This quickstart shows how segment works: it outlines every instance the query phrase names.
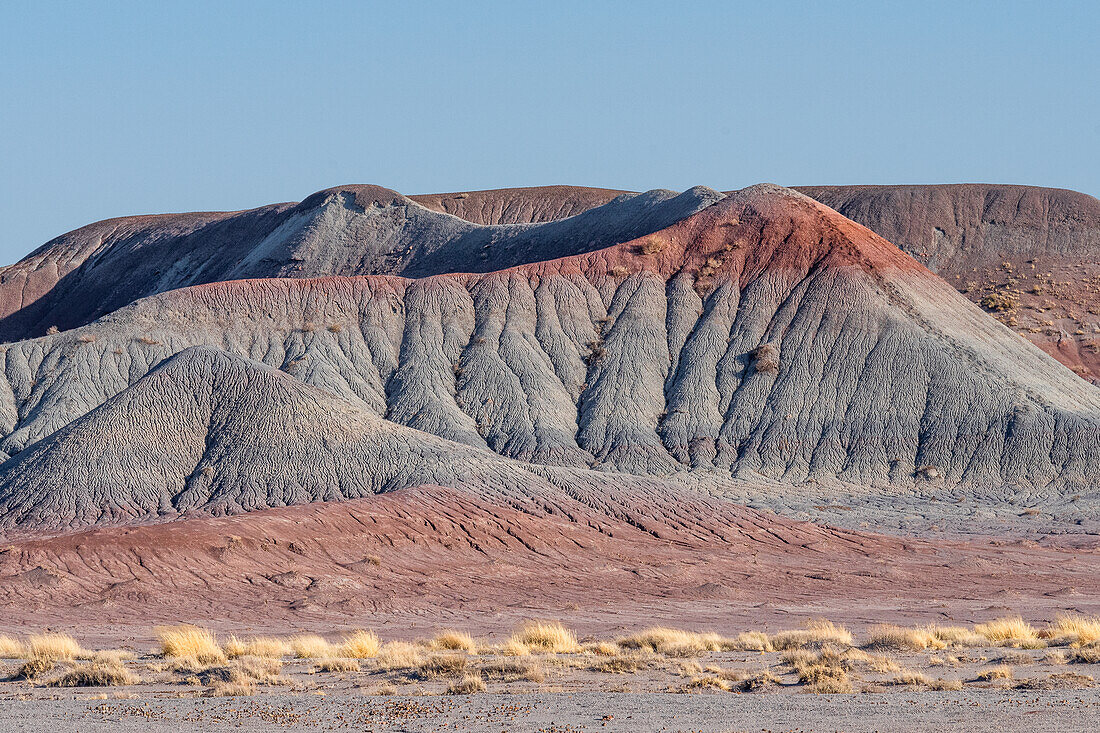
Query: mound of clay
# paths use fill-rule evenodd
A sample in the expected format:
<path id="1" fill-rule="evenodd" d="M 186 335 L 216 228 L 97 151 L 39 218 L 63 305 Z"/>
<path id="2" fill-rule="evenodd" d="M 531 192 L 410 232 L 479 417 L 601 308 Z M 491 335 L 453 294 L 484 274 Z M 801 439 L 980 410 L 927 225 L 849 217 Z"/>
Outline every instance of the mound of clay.
<path id="1" fill-rule="evenodd" d="M 1100 377 L 1100 200 L 1074 191 L 1023 186 L 967 184 L 918 186 L 819 186 L 798 189 L 873 230 L 916 258 L 996 317 L 1086 378 Z"/>
<path id="2" fill-rule="evenodd" d="M 124 484 L 123 505 L 145 498 L 135 516 L 161 510 L 161 495 L 104 471 L 68 466 L 93 462 L 109 448 L 97 435 L 118 434 L 127 412 L 113 400 L 99 410 L 112 421 L 91 429 L 84 415 L 134 384 L 155 413 L 164 377 L 158 373 L 153 387 L 139 382 L 159 362 L 194 345 L 260 361 L 349 402 L 357 410 L 461 444 L 527 462 L 579 468 L 568 481 L 593 481 L 590 466 L 658 476 L 680 473 L 755 481 L 834 482 L 907 489 L 932 486 L 1061 500 L 1079 491 L 1091 496 L 1100 470 L 1100 393 L 983 312 L 890 243 L 801 194 L 765 184 L 733 194 L 665 228 L 611 247 L 491 273 L 408 279 L 390 276 L 235 281 L 177 290 L 139 301 L 79 330 L 7 345 L 0 384 L 1 449 L 17 456 L 0 473 L 0 490 L 27 521 L 45 521 L 37 485 L 62 494 L 99 481 L 103 492 L 64 511 L 88 521 L 113 495 L 112 482 Z M 354 475 L 346 479 L 334 468 L 302 495 L 319 496 L 327 485 L 351 485 L 349 493 L 395 485 L 367 453 L 344 459 L 321 439 L 306 465 L 338 463 Z M 155 473 L 172 495 L 199 462 L 195 452 L 210 442 L 202 409 L 193 427 L 172 426 L 191 438 L 188 458 Z M 260 421 L 255 438 L 236 434 L 227 444 L 259 445 L 284 439 L 271 421 Z M 492 485 L 493 481 L 434 474 L 417 477 L 423 483 Z M 244 415 L 278 411 L 276 398 L 239 408 Z M 225 487 L 252 469 L 241 455 Z M 297 492 L 290 479 L 266 478 L 280 491 Z M 190 382 L 175 392 L 204 394 L 210 389 Z M 226 500 L 246 509 L 247 494 Z M 278 493 L 253 504 L 278 505 Z"/>
<path id="3" fill-rule="evenodd" d="M 195 284 L 245 278 L 312 277 L 331 275 L 393 274 L 421 276 L 447 272 L 482 272 L 598 249 L 662 229 L 721 198 L 721 194 L 701 187 L 679 194 L 668 190 L 623 195 L 571 218 L 539 224 L 504 224 L 483 226 L 427 208 L 391 190 L 376 186 L 346 186 L 317 192 L 297 205 L 283 204 L 234 213 L 133 217 L 96 223 L 51 241 L 18 263 L 0 270 L 0 340 L 14 340 L 81 325 L 145 296 Z"/>

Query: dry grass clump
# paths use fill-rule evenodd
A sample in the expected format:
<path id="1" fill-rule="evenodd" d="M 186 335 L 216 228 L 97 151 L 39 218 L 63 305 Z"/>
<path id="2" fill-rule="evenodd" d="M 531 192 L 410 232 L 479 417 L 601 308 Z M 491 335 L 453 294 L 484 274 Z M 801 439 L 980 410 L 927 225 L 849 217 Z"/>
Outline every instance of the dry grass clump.
<path id="1" fill-rule="evenodd" d="M 1093 676 L 1077 674 L 1072 672 L 1053 673 L 1044 678 L 1035 678 L 1022 680 L 1015 685 L 1015 689 L 1042 690 L 1071 689 L 1089 688 L 1096 686 Z"/>
<path id="2" fill-rule="evenodd" d="M 1095 664 L 1100 663 L 1100 646 L 1090 646 L 1084 648 L 1078 649 L 1073 652 L 1070 659 L 1073 663 L 1084 664 Z"/>
<path id="3" fill-rule="evenodd" d="M 976 679 L 982 681 L 991 681 L 1001 679 L 1012 679 L 1014 675 L 1012 668 L 1006 665 L 998 665 L 981 670 L 978 674 Z"/>
<path id="4" fill-rule="evenodd" d="M 825 619 L 814 619 L 807 622 L 802 629 L 782 631 L 770 638 L 770 643 L 773 649 L 780 651 L 809 647 L 819 648 L 827 644 L 835 644 L 843 646 L 853 646 L 853 637 L 850 631 Z"/>
<path id="5" fill-rule="evenodd" d="M 330 659 L 324 659 L 317 661 L 316 672 L 358 672 L 361 668 L 359 661 L 355 659 L 332 658 Z"/>
<path id="6" fill-rule="evenodd" d="M 217 697 L 231 697 L 250 696 L 255 693 L 255 685 L 247 680 L 242 682 L 217 682 L 213 684 L 209 692 L 210 696 Z"/>
<path id="7" fill-rule="evenodd" d="M 282 684 L 286 681 L 280 675 L 282 667 L 281 661 L 269 658 L 251 657 L 243 657 L 225 666 L 214 667 L 202 671 L 197 675 L 201 683 L 209 685 L 251 685 L 256 682 L 268 684 Z"/>
<path id="8" fill-rule="evenodd" d="M 649 237 L 642 241 L 637 250 L 643 255 L 650 256 L 657 254 L 663 250 L 666 244 L 661 239 L 654 237 Z"/>
<path id="9" fill-rule="evenodd" d="M 1090 617 L 1074 614 L 1059 615 L 1053 624 L 1039 632 L 1038 636 L 1056 645 L 1085 645 L 1100 642 L 1100 617 Z"/>
<path id="10" fill-rule="evenodd" d="M 924 628 L 906 628 L 890 625 L 876 625 L 869 630 L 870 639 L 867 648 L 878 649 L 886 649 L 898 651 L 920 651 L 928 649 L 945 649 L 948 643 L 936 636 L 934 629 Z"/>
<path id="11" fill-rule="evenodd" d="M 28 657 L 29 653 L 25 644 L 13 637 L 0 635 L 0 659 L 16 659 Z"/>
<path id="12" fill-rule="evenodd" d="M 437 679 L 456 676 L 465 672 L 469 663 L 466 656 L 455 654 L 442 654 L 432 656 L 424 660 L 411 671 L 411 676 L 417 679 Z"/>
<path id="13" fill-rule="evenodd" d="M 100 662 L 92 662 L 79 665 L 46 684 L 57 687 L 98 687 L 109 686 L 132 685 L 140 682 L 140 678 L 120 663 Z"/>
<path id="14" fill-rule="evenodd" d="M 50 659 L 37 657 L 31 659 L 22 665 L 20 667 L 10 679 L 13 681 L 38 679 L 49 672 L 53 670 L 56 665 L 54 661 Z"/>
<path id="15" fill-rule="evenodd" d="M 940 678 L 932 680 L 928 683 L 929 688 L 935 691 L 959 691 L 963 689 L 963 681 L 956 679 L 946 679 Z"/>
<path id="16" fill-rule="evenodd" d="M 224 647 L 225 654 L 231 659 L 246 656 L 273 658 L 280 658 L 294 653 L 293 649 L 283 640 L 272 637 L 252 637 L 247 640 L 241 640 L 234 636 L 230 636 Z"/>
<path id="17" fill-rule="evenodd" d="M 883 673 L 901 671 L 901 667 L 895 660 L 883 655 L 873 655 L 859 649 L 854 648 L 845 651 L 842 655 L 842 659 L 846 668 L 851 669 L 858 667 L 863 667 L 872 671 Z"/>
<path id="18" fill-rule="evenodd" d="M 607 641 L 601 641 L 584 644 L 583 651 L 586 653 L 606 657 L 615 656 L 619 654 L 621 650 L 620 646 L 616 643 Z"/>
<path id="19" fill-rule="evenodd" d="M 843 655 L 830 647 L 825 647 L 821 652 L 815 655 L 803 649 L 795 649 L 783 654 L 782 661 L 787 664 L 797 673 L 800 683 L 807 686 L 807 691 L 822 694 L 847 693 L 853 691 Z"/>
<path id="20" fill-rule="evenodd" d="M 715 675 L 699 675 L 691 678 L 685 686 L 686 690 L 698 690 L 713 689 L 727 692 L 732 690 L 733 686 L 730 682 Z"/>
<path id="21" fill-rule="evenodd" d="M 935 625 L 929 628 L 935 638 L 946 643 L 950 646 L 957 647 L 965 647 L 982 646 L 986 644 L 985 637 L 968 628 L 959 626 L 937 626 Z"/>
<path id="22" fill-rule="evenodd" d="M 211 631 L 190 625 L 182 625 L 173 627 L 162 627 L 156 630 L 162 656 L 173 658 L 192 658 L 202 664 L 217 664 L 226 662 L 226 656 Z"/>
<path id="23" fill-rule="evenodd" d="M 574 633 L 558 622 L 549 622 L 531 621 L 512 634 L 510 641 L 516 645 L 520 645 L 531 651 L 554 653 L 578 653 L 582 650 Z"/>
<path id="24" fill-rule="evenodd" d="M 416 645 L 405 642 L 396 641 L 384 644 L 376 658 L 376 667 L 384 672 L 397 669 L 411 669 L 419 666 L 423 661 L 423 656 L 420 649 Z"/>
<path id="25" fill-rule="evenodd" d="M 1039 639 L 1037 631 L 1020 616 L 1001 618 L 985 623 L 975 625 L 974 631 L 978 634 L 994 644 L 1006 646 L 1019 646 L 1025 648 L 1040 648 L 1046 645 Z"/>
<path id="26" fill-rule="evenodd" d="M 339 648 L 339 656 L 358 659 L 375 658 L 378 654 L 382 645 L 378 636 L 372 631 L 357 630 L 345 638 Z"/>
<path id="27" fill-rule="evenodd" d="M 446 694 L 451 695 L 472 694 L 484 691 L 487 687 L 484 681 L 479 675 L 465 675 L 462 680 L 453 683 L 447 687 Z"/>
<path id="28" fill-rule="evenodd" d="M 545 679 L 545 674 L 537 663 L 496 662 L 483 665 L 478 670 L 478 675 L 491 680 L 498 680 L 504 682 L 514 682 L 525 681 L 537 683 L 542 683 Z"/>
<path id="29" fill-rule="evenodd" d="M 632 654 L 622 654 L 599 660 L 588 666 L 591 671 L 608 674 L 633 674 L 641 669 L 649 666 L 649 661 L 641 654 L 634 653 Z"/>
<path id="30" fill-rule="evenodd" d="M 723 651 L 725 639 L 718 634 L 710 633 L 699 633 L 661 627 L 655 627 L 616 641 L 621 648 L 647 651 L 668 656 L 693 656 L 707 652 Z"/>
<path id="31" fill-rule="evenodd" d="M 336 648 L 321 636 L 313 634 L 304 634 L 292 637 L 288 643 L 294 656 L 299 659 L 330 658 L 336 655 Z"/>
<path id="32" fill-rule="evenodd" d="M 931 684 L 931 680 L 924 674 L 907 669 L 902 669 L 887 683 L 892 685 L 913 686 L 927 686 Z"/>
<path id="33" fill-rule="evenodd" d="M 722 651 L 759 651 L 764 652 L 773 651 L 772 645 L 766 633 L 757 631 L 742 632 L 732 639 L 724 639 Z"/>
<path id="34" fill-rule="evenodd" d="M 431 639 L 428 645 L 431 649 L 441 650 L 464 651 L 472 654 L 477 652 L 477 645 L 472 636 L 467 633 L 453 630 L 444 630 Z"/>
<path id="35" fill-rule="evenodd" d="M 69 660 L 88 655 L 73 638 L 66 634 L 40 634 L 29 637 L 27 645 L 31 657 L 58 660 Z"/>
<path id="36" fill-rule="evenodd" d="M 778 677 L 769 670 L 764 670 L 745 679 L 739 684 L 738 689 L 743 692 L 758 692 L 767 689 L 768 687 L 777 685 L 781 682 Z"/>
<path id="37" fill-rule="evenodd" d="M 629 268 L 623 265 L 617 265 L 609 269 L 608 274 L 614 278 L 619 278 L 628 276 L 632 272 Z"/>

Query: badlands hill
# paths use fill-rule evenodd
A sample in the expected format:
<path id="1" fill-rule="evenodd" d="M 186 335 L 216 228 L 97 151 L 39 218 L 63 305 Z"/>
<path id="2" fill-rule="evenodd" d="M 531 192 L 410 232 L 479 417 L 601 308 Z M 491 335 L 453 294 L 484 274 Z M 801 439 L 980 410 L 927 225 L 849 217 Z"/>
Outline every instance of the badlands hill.
<path id="1" fill-rule="evenodd" d="M 0 380 L 0 449 L 14 457 L 0 465 L 0 523 L 9 532 L 163 520 L 355 497 L 429 484 L 468 490 L 495 502 L 555 506 L 567 497 L 610 516 L 651 499 L 674 514 L 684 495 L 717 494 L 760 503 L 804 493 L 818 506 L 855 493 L 865 508 L 843 522 L 949 500 L 1069 512 L 1090 527 L 1100 465 L 1100 392 L 1001 324 L 893 244 L 803 194 L 762 184 L 725 195 L 703 188 L 621 196 L 569 218 L 539 223 L 477 225 L 377 187 L 344 187 L 255 212 L 123 221 L 52 243 L 13 268 L 27 281 L 66 251 L 72 268 L 13 318 L 38 308 L 33 324 L 78 322 L 110 310 L 88 325 L 5 345 Z M 559 211 L 551 190 L 540 204 L 517 204 L 507 192 L 484 192 L 473 209 L 536 216 Z M 153 293 L 116 309 L 132 293 Z"/>

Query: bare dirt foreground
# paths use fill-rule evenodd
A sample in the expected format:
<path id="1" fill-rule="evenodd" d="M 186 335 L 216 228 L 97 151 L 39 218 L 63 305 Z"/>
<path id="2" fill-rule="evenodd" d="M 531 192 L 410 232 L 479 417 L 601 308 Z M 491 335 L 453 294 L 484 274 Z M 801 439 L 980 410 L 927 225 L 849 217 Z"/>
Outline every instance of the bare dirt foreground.
<path id="1" fill-rule="evenodd" d="M 888 693 L 854 705 L 850 696 L 746 696 L 728 697 L 650 693 L 640 694 L 613 694 L 594 692 L 519 695 L 488 694 L 465 698 L 355 697 L 305 697 L 278 693 L 258 699 L 123 700 L 117 701 L 60 700 L 36 702 L 6 702 L 0 708 L 0 729 L 14 733 L 47 729 L 59 733 L 105 731 L 121 733 L 153 732 L 310 730 L 403 731 L 418 733 L 452 730 L 492 733 L 526 731 L 557 733 L 584 731 L 627 733 L 646 731 L 729 733 L 736 731 L 992 731 L 1084 731 L 1094 729 L 1100 706 L 1100 691 L 1044 692 Z"/>

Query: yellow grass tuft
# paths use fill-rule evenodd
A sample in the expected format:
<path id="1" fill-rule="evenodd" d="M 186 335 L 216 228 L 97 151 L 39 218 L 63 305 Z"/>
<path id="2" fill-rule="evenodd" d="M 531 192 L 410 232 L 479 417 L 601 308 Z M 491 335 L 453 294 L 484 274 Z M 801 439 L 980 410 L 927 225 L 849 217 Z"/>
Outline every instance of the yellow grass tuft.
<path id="1" fill-rule="evenodd" d="M 224 647 L 224 651 L 229 658 L 235 658 L 245 656 L 251 656 L 269 658 L 280 658 L 294 653 L 292 648 L 285 641 L 272 637 L 252 637 L 246 640 L 241 640 L 234 636 L 230 636 Z"/>
<path id="2" fill-rule="evenodd" d="M 1039 636 L 1059 645 L 1086 645 L 1100 641 L 1100 617 L 1090 617 L 1074 614 L 1059 615 L 1055 623 L 1040 632 Z"/>
<path id="3" fill-rule="evenodd" d="M 977 676 L 977 679 L 983 681 L 991 681 L 1001 679 L 1012 679 L 1014 675 L 1013 669 L 1006 665 L 999 665 L 981 670 Z"/>
<path id="4" fill-rule="evenodd" d="M 929 628 L 906 628 L 890 625 L 878 625 L 871 628 L 869 632 L 870 640 L 866 647 L 876 649 L 886 649 L 900 651 L 920 651 L 928 649 L 945 649 L 948 642 L 937 637 L 934 630 Z"/>
<path id="5" fill-rule="evenodd" d="M 396 641 L 384 644 L 376 658 L 376 668 L 385 671 L 400 669 L 411 669 L 420 665 L 424 661 L 420 650 L 416 645 L 405 642 Z"/>
<path id="6" fill-rule="evenodd" d="M 477 645 L 472 636 L 466 633 L 453 630 L 444 630 L 436 635 L 429 643 L 429 647 L 433 649 L 441 650 L 464 651 L 472 654 L 477 652 Z"/>
<path id="7" fill-rule="evenodd" d="M 313 634 L 303 634 L 292 637 L 289 642 L 293 655 L 299 659 L 322 658 L 330 658 L 336 655 L 336 649 L 321 636 Z"/>
<path id="8" fill-rule="evenodd" d="M 555 653 L 578 653 L 582 650 L 574 633 L 558 622 L 547 622 L 531 621 L 512 634 L 511 641 L 532 651 Z"/>
<path id="9" fill-rule="evenodd" d="M 620 653 L 620 647 L 617 643 L 606 641 L 598 641 L 585 644 L 583 650 L 586 653 L 607 657 L 614 656 Z"/>
<path id="10" fill-rule="evenodd" d="M 779 651 L 804 647 L 813 647 L 817 648 L 830 643 L 846 646 L 852 646 L 854 640 L 850 631 L 825 619 L 814 619 L 807 622 L 802 629 L 783 631 L 770 638 L 771 647 Z"/>
<path id="11" fill-rule="evenodd" d="M 36 658 L 58 660 L 71 660 L 86 654 L 75 640 L 67 634 L 42 634 L 31 636 L 28 641 L 28 646 L 31 656 Z"/>
<path id="12" fill-rule="evenodd" d="M 478 675 L 466 675 L 463 679 L 452 684 L 446 689 L 446 694 L 450 695 L 467 694 L 472 694 L 483 691 L 487 688 L 484 680 Z"/>
<path id="13" fill-rule="evenodd" d="M 729 639 L 723 641 L 723 651 L 756 651 L 767 652 L 773 650 L 772 645 L 766 633 L 758 631 L 742 632 L 731 640 Z"/>
<path id="14" fill-rule="evenodd" d="M 226 658 L 213 633 L 209 630 L 190 625 L 181 625 L 173 627 L 160 627 L 157 631 L 162 656 L 174 658 L 192 658 L 201 663 L 208 664 L 224 663 Z"/>
<path id="15" fill-rule="evenodd" d="M 341 656 L 358 659 L 375 658 L 378 654 L 382 645 L 378 636 L 372 631 L 357 630 L 347 637 L 339 647 Z"/>
<path id="16" fill-rule="evenodd" d="M 956 626 L 940 626 L 934 625 L 929 628 L 934 637 L 952 647 L 965 647 L 984 646 L 987 642 L 985 637 L 966 627 Z"/>
<path id="17" fill-rule="evenodd" d="M 1023 646 L 1027 648 L 1034 648 L 1042 643 L 1038 636 L 1037 631 L 1020 616 L 1001 618 L 985 623 L 975 625 L 974 630 L 975 632 L 994 644 L 1010 646 Z"/>
<path id="18" fill-rule="evenodd" d="M 0 659 L 17 659 L 29 656 L 29 652 L 25 644 L 13 637 L 0 635 Z"/>
<path id="19" fill-rule="evenodd" d="M 692 656 L 704 653 L 722 651 L 726 640 L 717 634 L 709 633 L 699 633 L 661 627 L 653 627 L 632 636 L 621 639 L 617 642 L 620 647 L 653 652 L 667 656 Z"/>

